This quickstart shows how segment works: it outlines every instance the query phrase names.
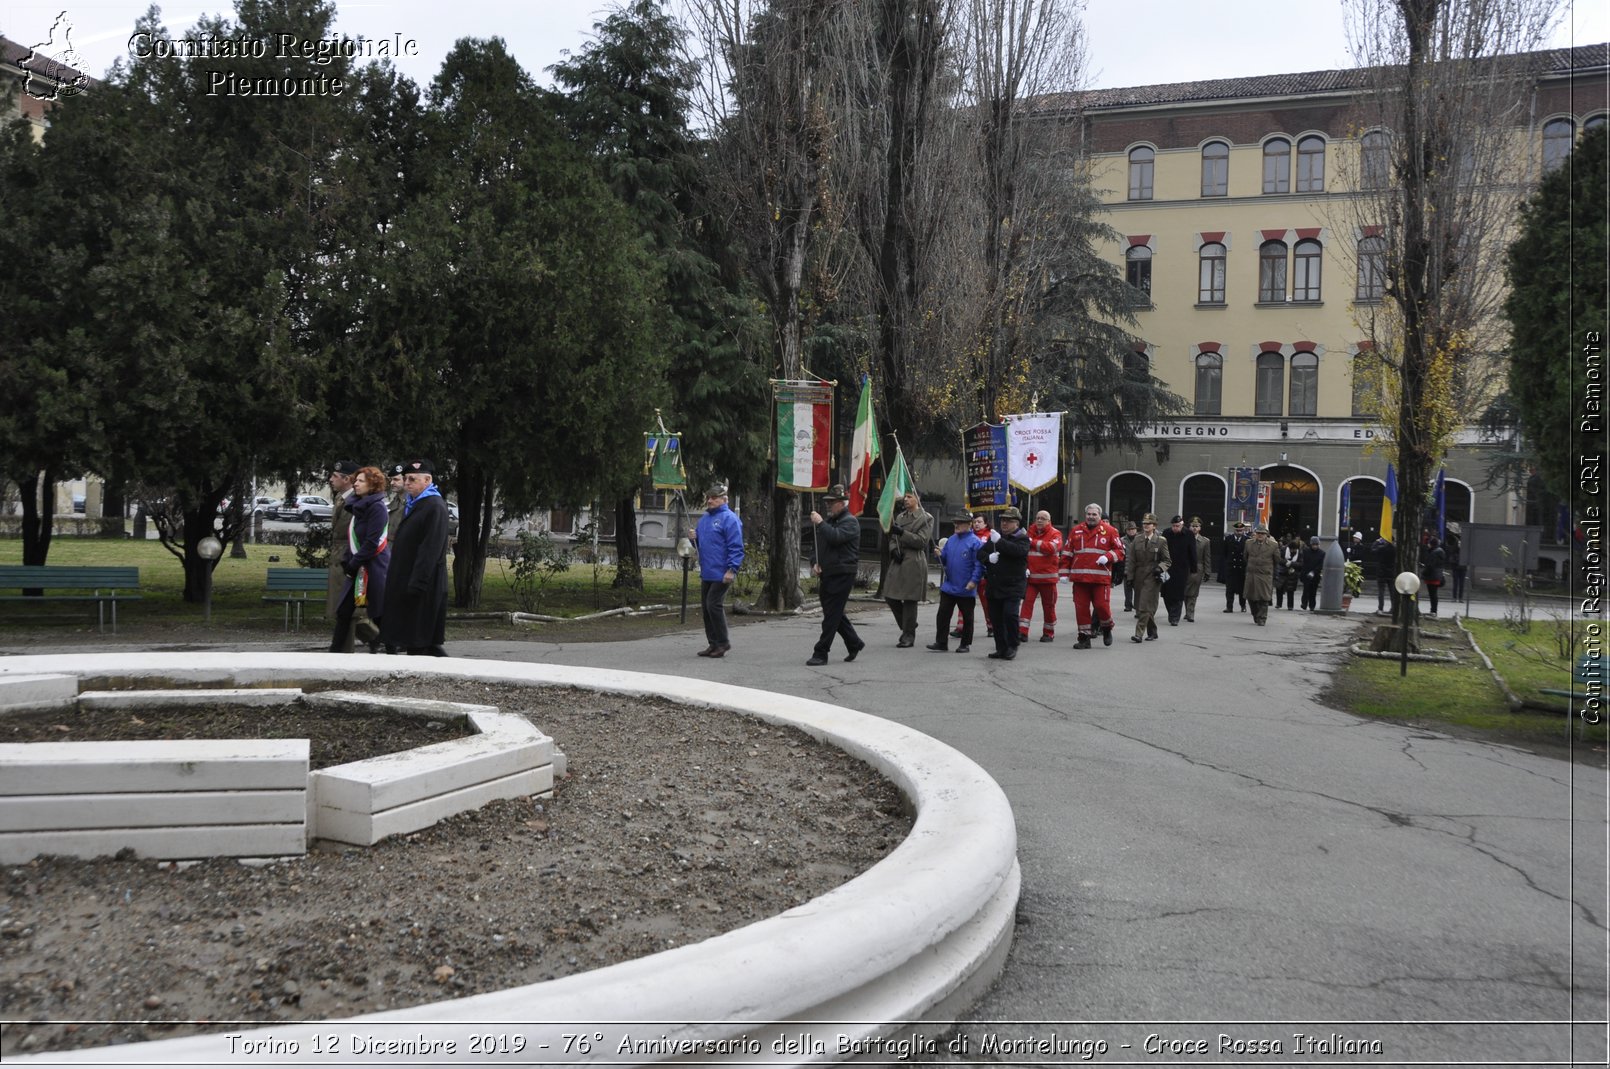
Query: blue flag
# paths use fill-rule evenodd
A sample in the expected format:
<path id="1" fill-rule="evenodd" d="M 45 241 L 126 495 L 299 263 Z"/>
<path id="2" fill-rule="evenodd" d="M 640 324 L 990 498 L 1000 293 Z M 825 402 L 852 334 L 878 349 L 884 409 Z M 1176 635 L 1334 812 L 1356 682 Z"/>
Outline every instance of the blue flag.
<path id="1" fill-rule="evenodd" d="M 1433 501 L 1436 512 L 1436 529 L 1439 542 L 1444 541 L 1446 537 L 1446 502 L 1445 469 L 1439 468 L 1435 481 L 1433 493 Z"/>

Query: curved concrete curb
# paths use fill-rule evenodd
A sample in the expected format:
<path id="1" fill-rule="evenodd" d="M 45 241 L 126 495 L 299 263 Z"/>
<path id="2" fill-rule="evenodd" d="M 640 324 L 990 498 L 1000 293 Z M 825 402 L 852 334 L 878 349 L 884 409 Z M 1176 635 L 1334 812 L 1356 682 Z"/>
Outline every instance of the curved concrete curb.
<path id="1" fill-rule="evenodd" d="M 923 1033 L 920 1021 L 948 1019 L 975 999 L 1000 971 L 1011 939 L 1020 882 L 1013 815 L 1002 790 L 980 766 L 948 746 L 905 726 L 812 700 L 679 677 L 523 663 L 424 658 L 406 661 L 407 673 L 526 684 L 569 685 L 612 693 L 650 695 L 743 713 L 803 730 L 874 766 L 900 788 L 917 811 L 912 833 L 887 858 L 848 883 L 785 913 L 706 941 L 580 975 L 488 994 L 347 1019 L 133 1044 L 116 1048 L 118 1064 L 239 1064 L 241 1060 L 328 1063 L 379 1053 L 396 1062 L 473 1063 L 498 1057 L 538 1064 L 647 1064 L 668 1061 L 816 1064 L 887 1054 L 902 1037 Z M 339 680 L 348 685 L 398 674 L 399 662 L 328 654 L 146 653 L 0 659 L 0 674 L 70 673 L 101 688 L 137 680 L 239 685 Z M 10 1058 L 20 1062 L 105 1062 L 107 1048 Z M 320 1057 L 310 1046 L 317 1034 L 333 1034 L 349 1048 L 370 1037 L 382 1046 Z"/>

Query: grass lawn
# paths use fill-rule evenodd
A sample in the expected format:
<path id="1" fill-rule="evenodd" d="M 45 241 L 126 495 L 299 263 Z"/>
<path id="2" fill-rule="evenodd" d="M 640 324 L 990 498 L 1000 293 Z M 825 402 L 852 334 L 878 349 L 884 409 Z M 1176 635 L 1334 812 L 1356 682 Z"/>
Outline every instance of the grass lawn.
<path id="1" fill-rule="evenodd" d="M 1543 713 L 1511 713 L 1497 683 L 1457 630 L 1447 623 L 1427 627 L 1428 650 L 1453 652 L 1461 658 L 1458 664 L 1410 662 L 1404 677 L 1396 660 L 1351 657 L 1336 674 L 1326 694 L 1327 703 L 1360 715 L 1421 725 L 1462 735 L 1481 737 L 1528 746 L 1555 748 L 1574 742 L 1577 748 L 1607 745 L 1606 724 L 1588 725 L 1578 719 Z M 1514 690 L 1515 684 L 1483 632 L 1477 639 Z M 1501 621 L 1466 621 L 1474 628 L 1482 624 L 1505 634 Z M 1543 643 L 1542 628 L 1534 624 L 1538 643 Z"/>
<path id="2" fill-rule="evenodd" d="M 1568 702 L 1564 697 L 1541 694 L 1542 688 L 1568 690 L 1572 688 L 1571 671 L 1576 659 L 1583 651 L 1582 642 L 1585 637 L 1579 621 L 1574 644 L 1570 632 L 1570 621 L 1562 618 L 1532 619 L 1528 630 L 1523 633 L 1509 629 L 1501 620 L 1465 620 L 1466 625 L 1512 691 L 1522 699 L 1562 705 Z"/>
<path id="3" fill-rule="evenodd" d="M 156 541 L 58 537 L 52 540 L 47 565 L 134 565 L 140 569 L 142 601 L 123 603 L 119 609 L 120 628 L 125 625 L 158 631 L 197 627 L 203 620 L 203 605 L 183 602 L 183 574 L 179 560 Z M 283 607 L 262 601 L 268 567 L 298 567 L 294 546 L 246 545 L 247 559 L 234 559 L 226 552 L 215 569 L 211 625 L 220 631 L 269 632 L 283 629 Z M 629 603 L 612 587 L 615 568 L 576 564 L 544 585 L 541 601 L 530 610 L 555 616 L 576 616 Z M 37 605 L 13 601 L 0 602 L 0 637 L 40 628 L 96 629 L 96 611 L 92 602 L 52 602 L 47 598 Z M 496 612 L 523 611 L 512 584 L 512 572 L 503 561 L 488 560 L 479 611 Z M 644 571 L 645 590 L 631 599 L 639 604 L 680 603 L 682 572 L 656 569 Z M 0 564 L 21 564 L 21 540 L 0 538 Z M 323 630 L 322 598 L 316 598 L 317 610 L 308 610 L 306 627 Z M 690 599 L 696 611 L 698 601 L 698 576 L 690 576 Z"/>

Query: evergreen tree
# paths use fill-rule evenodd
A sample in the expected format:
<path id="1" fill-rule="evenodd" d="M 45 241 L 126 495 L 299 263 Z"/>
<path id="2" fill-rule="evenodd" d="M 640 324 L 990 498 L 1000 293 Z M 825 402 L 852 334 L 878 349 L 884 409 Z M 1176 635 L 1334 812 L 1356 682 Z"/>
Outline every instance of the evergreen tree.
<path id="1" fill-rule="evenodd" d="M 1601 352 L 1607 327 L 1607 262 L 1610 258 L 1607 219 L 1610 185 L 1606 127 L 1602 124 L 1587 132 L 1564 163 L 1544 177 L 1536 193 L 1523 208 L 1521 233 L 1508 250 L 1509 290 L 1505 311 L 1511 326 L 1509 396 L 1545 488 L 1563 500 L 1570 500 L 1574 479 L 1573 437 L 1581 431 L 1573 417 L 1581 390 L 1572 387 L 1582 381 L 1581 350 L 1595 331 Z"/>

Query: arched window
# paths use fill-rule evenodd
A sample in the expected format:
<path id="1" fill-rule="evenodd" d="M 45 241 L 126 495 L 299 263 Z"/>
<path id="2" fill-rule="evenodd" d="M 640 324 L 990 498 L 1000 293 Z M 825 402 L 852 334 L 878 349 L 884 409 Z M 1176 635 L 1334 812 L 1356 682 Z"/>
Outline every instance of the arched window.
<path id="1" fill-rule="evenodd" d="M 1152 274 L 1152 250 L 1146 246 L 1136 245 L 1126 251 L 1126 281 L 1136 291 L 1130 297 L 1136 305 L 1150 305 Z"/>
<path id="2" fill-rule="evenodd" d="M 1129 183 L 1128 200 L 1153 200 L 1153 189 L 1155 154 L 1151 148 L 1142 146 L 1134 149 L 1129 153 Z"/>
<path id="3" fill-rule="evenodd" d="M 1370 417 L 1379 414 L 1383 384 L 1382 377 L 1383 367 L 1377 356 L 1370 350 L 1361 350 L 1354 357 L 1352 363 L 1352 415 L 1356 417 Z"/>
<path id="4" fill-rule="evenodd" d="M 1574 147 L 1575 135 L 1575 125 L 1571 119 L 1556 119 L 1545 124 L 1543 130 L 1543 166 L 1545 171 L 1552 170 L 1560 165 L 1569 155 Z"/>
<path id="5" fill-rule="evenodd" d="M 1214 141 L 1203 146 L 1202 155 L 1201 196 L 1206 197 L 1227 196 L 1229 147 L 1225 142 Z"/>
<path id="6" fill-rule="evenodd" d="M 1258 303 L 1277 303 L 1286 301 L 1287 248 L 1284 242 L 1275 240 L 1266 242 L 1259 249 L 1259 286 Z"/>
<path id="7" fill-rule="evenodd" d="M 1387 134 L 1381 131 L 1372 131 L 1365 134 L 1361 140 L 1361 162 L 1360 185 L 1363 190 L 1386 189 L 1390 181 L 1390 140 Z"/>
<path id="8" fill-rule="evenodd" d="M 1292 416 L 1316 416 L 1317 410 L 1318 357 L 1312 352 L 1297 352 L 1291 359 L 1291 369 L 1288 414 Z"/>
<path id="9" fill-rule="evenodd" d="M 1221 304 L 1225 303 L 1226 249 L 1222 243 L 1205 243 L 1200 250 L 1199 290 L 1198 303 L 1207 304 Z"/>
<path id="10" fill-rule="evenodd" d="M 1195 375 L 1195 415 L 1220 415 L 1222 406 L 1222 375 L 1223 359 L 1220 354 L 1213 352 L 1204 352 L 1197 356 Z"/>
<path id="11" fill-rule="evenodd" d="M 1322 192 L 1325 187 L 1325 162 L 1326 144 L 1323 138 L 1311 135 L 1303 138 L 1297 143 L 1297 180 L 1296 187 L 1298 192 Z"/>
<path id="12" fill-rule="evenodd" d="M 1291 144 L 1289 140 L 1282 138 L 1272 138 L 1263 145 L 1263 192 L 1267 194 L 1289 192 Z"/>
<path id="13" fill-rule="evenodd" d="M 1606 125 L 1607 117 L 1603 112 L 1590 117 L 1583 122 L 1583 132 L 1586 133 L 1597 129 Z"/>
<path id="14" fill-rule="evenodd" d="M 1357 278 L 1356 301 L 1380 301 L 1384 295 L 1386 276 L 1386 244 L 1385 239 L 1374 235 L 1361 238 L 1358 244 L 1357 259 L 1358 274 Z"/>
<path id="15" fill-rule="evenodd" d="M 1256 361 L 1255 384 L 1255 414 L 1278 416 L 1282 414 L 1284 367 L 1284 358 L 1279 352 L 1264 352 L 1259 354 Z"/>
<path id="16" fill-rule="evenodd" d="M 1293 255 L 1293 281 L 1292 300 L 1304 302 L 1317 302 L 1321 300 L 1322 246 L 1317 240 L 1305 239 L 1296 244 Z"/>

